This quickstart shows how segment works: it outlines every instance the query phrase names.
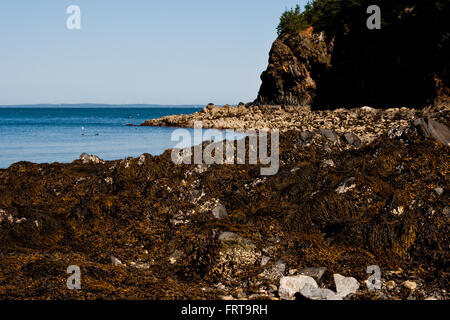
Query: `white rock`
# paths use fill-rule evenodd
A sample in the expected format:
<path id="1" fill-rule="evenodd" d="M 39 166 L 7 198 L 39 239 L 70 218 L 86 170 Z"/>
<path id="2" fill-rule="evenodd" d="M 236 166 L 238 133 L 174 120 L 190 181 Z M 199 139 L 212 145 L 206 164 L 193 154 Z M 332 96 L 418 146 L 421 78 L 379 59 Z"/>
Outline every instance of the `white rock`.
<path id="1" fill-rule="evenodd" d="M 359 287 L 359 283 L 358 280 L 352 277 L 345 277 L 339 274 L 334 274 L 334 279 L 338 296 L 342 298 L 344 298 L 350 294 L 356 293 Z"/>
<path id="2" fill-rule="evenodd" d="M 104 164 L 105 162 L 97 156 L 94 155 L 90 155 L 86 153 L 82 153 L 80 156 L 80 160 L 81 160 L 83 164 L 87 164 L 91 163 L 96 164 L 100 164 L 98 163 Z"/>
<path id="3" fill-rule="evenodd" d="M 341 300 L 343 299 L 336 294 L 336 293 L 331 290 L 328 289 L 316 288 L 308 284 L 306 284 L 300 292 L 304 297 L 314 300 Z"/>
<path id="4" fill-rule="evenodd" d="M 110 258 L 112 265 L 117 266 L 123 265 L 122 264 L 122 262 L 117 258 L 113 256 L 110 257 Z"/>
<path id="5" fill-rule="evenodd" d="M 283 299 L 288 300 L 292 299 L 296 293 L 301 291 L 307 284 L 313 288 L 318 288 L 316 281 L 311 277 L 303 275 L 292 276 L 282 277 L 280 280 L 279 292 L 279 296 Z"/>

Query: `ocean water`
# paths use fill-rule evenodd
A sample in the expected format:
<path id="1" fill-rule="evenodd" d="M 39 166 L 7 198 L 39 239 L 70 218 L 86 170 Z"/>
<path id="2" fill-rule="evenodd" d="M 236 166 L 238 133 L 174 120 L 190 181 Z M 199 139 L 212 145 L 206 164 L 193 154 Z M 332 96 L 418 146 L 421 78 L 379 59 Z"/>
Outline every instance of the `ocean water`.
<path id="1" fill-rule="evenodd" d="M 139 124 L 148 119 L 177 114 L 189 114 L 200 110 L 202 106 L 178 106 L 174 107 L 166 106 L 139 105 L 133 106 L 77 105 L 49 106 L 41 105 L 39 106 L 28 106 L 0 107 L 0 168 L 6 168 L 15 162 L 28 161 L 39 163 L 47 163 L 56 162 L 69 163 L 78 158 L 84 152 L 97 155 L 101 158 L 107 160 L 114 160 L 129 157 L 137 157 L 144 153 L 159 155 L 167 149 L 175 147 L 179 141 L 172 141 L 171 136 L 175 128 L 152 127 L 132 127 L 125 124 Z"/>

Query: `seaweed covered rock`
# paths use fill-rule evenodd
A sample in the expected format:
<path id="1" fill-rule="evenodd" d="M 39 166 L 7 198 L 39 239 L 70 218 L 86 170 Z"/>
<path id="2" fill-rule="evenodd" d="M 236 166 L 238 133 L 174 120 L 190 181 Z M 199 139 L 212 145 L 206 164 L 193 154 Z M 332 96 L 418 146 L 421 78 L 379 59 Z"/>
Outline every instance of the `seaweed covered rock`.
<path id="1" fill-rule="evenodd" d="M 442 290 L 448 287 L 449 247 L 448 146 L 431 137 L 424 137 L 411 120 L 401 136 L 390 136 L 388 130 L 373 140 L 355 148 L 337 134 L 337 142 L 329 139 L 335 135 L 316 132 L 305 144 L 301 131 L 289 131 L 280 135 L 280 170 L 274 176 L 260 177 L 260 165 L 176 165 L 171 161 L 170 150 L 160 155 L 94 163 L 77 160 L 69 164 L 39 164 L 19 162 L 0 172 L 0 299 L 46 299 L 50 298 L 91 299 L 217 299 L 221 297 L 248 298 L 277 298 L 279 279 L 287 273 L 322 266 L 321 288 L 325 290 L 333 287 L 333 273 L 355 278 L 360 284 L 367 279 L 367 266 L 378 265 L 383 271 L 383 280 L 401 283 L 413 279 L 417 286 L 415 291 L 399 286 L 391 290 L 386 285 L 375 294 L 362 285 L 351 299 L 384 298 L 449 298 Z M 67 290 L 67 267 L 71 265 L 81 266 L 81 290 Z M 211 211 L 219 205 L 226 207 L 227 217 L 218 220 Z"/>

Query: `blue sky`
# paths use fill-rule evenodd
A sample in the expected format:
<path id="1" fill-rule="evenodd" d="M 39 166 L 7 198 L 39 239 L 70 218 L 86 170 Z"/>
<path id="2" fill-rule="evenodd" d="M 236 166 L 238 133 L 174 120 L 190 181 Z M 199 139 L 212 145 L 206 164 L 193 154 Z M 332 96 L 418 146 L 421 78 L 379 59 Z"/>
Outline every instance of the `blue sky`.
<path id="1" fill-rule="evenodd" d="M 218 104 L 245 102 L 255 100 L 260 84 L 260 74 L 267 67 L 268 55 L 272 43 L 276 36 L 276 26 L 283 11 L 298 4 L 304 6 L 306 0 L 133 0 L 126 1 L 90 0 L 42 0 L 36 1 L 22 0 L 0 1 L 0 105 L 12 104 L 63 103 L 109 103 L 120 104 L 143 103 L 174 104 L 205 104 L 211 102 Z M 66 25 L 66 8 L 73 3 L 81 8 L 81 30 L 67 30 Z"/>

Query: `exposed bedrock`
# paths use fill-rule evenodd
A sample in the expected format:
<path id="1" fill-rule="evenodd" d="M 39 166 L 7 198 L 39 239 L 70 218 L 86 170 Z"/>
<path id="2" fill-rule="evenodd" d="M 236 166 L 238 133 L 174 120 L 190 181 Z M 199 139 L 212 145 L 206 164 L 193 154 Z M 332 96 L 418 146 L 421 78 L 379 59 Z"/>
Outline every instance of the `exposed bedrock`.
<path id="1" fill-rule="evenodd" d="M 297 33 L 283 33 L 275 41 L 270 52 L 268 68 L 261 75 L 262 84 L 255 103 L 274 105 L 311 105 L 316 108 L 357 107 L 367 105 L 375 107 L 421 107 L 432 104 L 449 103 L 449 28 L 443 23 L 449 15 L 442 12 L 434 14 L 430 11 L 406 8 L 399 17 L 389 17 L 390 23 L 382 26 L 381 30 L 368 30 L 364 23 L 367 17 L 364 12 L 349 12 L 349 18 L 331 31 L 311 28 Z M 389 8 L 390 4 L 386 1 L 383 8 Z M 429 16 L 433 17 L 433 21 L 429 21 Z M 387 14 L 385 9 L 382 14 Z"/>

